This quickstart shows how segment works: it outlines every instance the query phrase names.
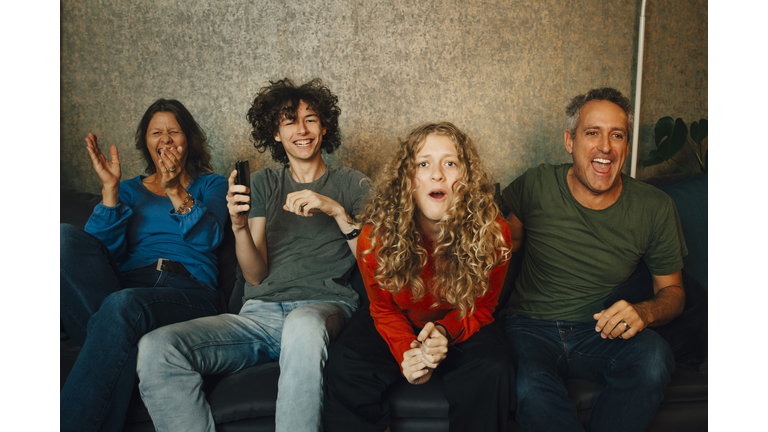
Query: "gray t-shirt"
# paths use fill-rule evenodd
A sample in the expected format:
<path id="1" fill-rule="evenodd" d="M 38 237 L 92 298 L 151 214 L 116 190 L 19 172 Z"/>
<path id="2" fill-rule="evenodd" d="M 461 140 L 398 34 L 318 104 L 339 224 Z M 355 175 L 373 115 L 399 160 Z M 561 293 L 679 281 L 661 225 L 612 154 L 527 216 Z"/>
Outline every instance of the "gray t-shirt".
<path id="1" fill-rule="evenodd" d="M 266 235 L 269 275 L 258 285 L 245 284 L 244 300 L 255 299 L 270 302 L 280 302 L 312 300 L 340 301 L 357 308 L 358 296 L 347 281 L 350 271 L 357 262 L 334 219 L 322 213 L 314 213 L 312 217 L 302 217 L 282 209 L 288 194 L 307 189 L 334 200 L 343 206 L 351 218 L 360 212 L 370 187 L 370 182 L 365 175 L 352 169 L 328 167 L 324 174 L 312 183 L 298 183 L 292 177 L 287 167 L 276 169 L 264 168 L 251 175 L 251 193 L 252 203 L 249 218 L 266 217 Z"/>

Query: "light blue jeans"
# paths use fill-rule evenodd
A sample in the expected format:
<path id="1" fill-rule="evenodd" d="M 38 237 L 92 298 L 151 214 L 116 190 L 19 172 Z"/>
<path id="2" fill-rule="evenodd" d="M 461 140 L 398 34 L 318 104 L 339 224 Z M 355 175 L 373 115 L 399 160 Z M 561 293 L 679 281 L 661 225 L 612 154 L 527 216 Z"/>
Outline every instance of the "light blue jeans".
<path id="1" fill-rule="evenodd" d="M 307 301 L 277 303 L 249 300 L 243 306 L 239 314 L 223 314 L 165 326 L 147 334 L 139 341 L 137 370 L 141 395 L 157 431 L 215 431 L 215 423 L 208 403 L 202 391 L 202 375 L 217 374 L 229 374 L 260 363 L 279 361 L 281 371 L 279 380 L 276 413 L 276 432 L 320 431 L 323 396 L 322 372 L 327 356 L 327 348 L 354 311 L 352 307 L 341 302 Z"/>

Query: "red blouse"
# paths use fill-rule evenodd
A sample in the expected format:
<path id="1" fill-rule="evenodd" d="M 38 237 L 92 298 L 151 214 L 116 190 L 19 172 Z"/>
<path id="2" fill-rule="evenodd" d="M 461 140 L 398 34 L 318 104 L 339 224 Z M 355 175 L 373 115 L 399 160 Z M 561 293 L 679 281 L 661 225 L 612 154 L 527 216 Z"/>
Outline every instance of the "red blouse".
<path id="1" fill-rule="evenodd" d="M 496 266 L 491 272 L 489 289 L 485 295 L 476 300 L 474 313 L 458 320 L 460 310 L 454 308 L 446 302 L 435 308 L 431 308 L 437 297 L 428 291 L 418 302 L 413 302 L 409 286 L 404 287 L 394 296 L 388 291 L 380 287 L 374 278 L 377 267 L 375 256 L 377 250 L 360 258 L 360 253 L 372 247 L 370 238 L 372 226 L 366 225 L 362 230 L 357 243 L 357 259 L 370 302 L 370 310 L 378 332 L 388 344 L 393 355 L 399 364 L 403 361 L 405 351 L 410 350 L 410 343 L 415 340 L 417 334 L 428 322 L 439 323 L 446 328 L 451 345 L 466 340 L 484 325 L 493 322 L 492 314 L 495 309 L 507 272 L 509 261 Z M 425 245 L 430 257 L 421 274 L 422 281 L 427 281 L 432 278 L 434 262 L 432 256 L 433 248 L 429 245 Z M 498 217 L 497 221 L 501 226 L 506 244 L 511 244 L 510 228 L 504 218 Z"/>

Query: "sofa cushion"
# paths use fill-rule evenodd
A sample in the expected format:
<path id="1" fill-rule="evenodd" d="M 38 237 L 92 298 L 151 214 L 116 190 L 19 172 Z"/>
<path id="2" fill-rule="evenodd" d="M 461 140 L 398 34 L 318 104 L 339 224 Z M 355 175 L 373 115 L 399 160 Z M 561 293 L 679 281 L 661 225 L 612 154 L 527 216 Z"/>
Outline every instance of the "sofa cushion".
<path id="1" fill-rule="evenodd" d="M 448 418 L 448 403 L 445 398 L 442 381 L 441 377 L 433 376 L 434 377 L 422 385 L 413 385 L 408 383 L 405 379 L 401 379 L 388 390 L 390 405 L 390 417 L 403 418 L 417 417 L 444 418 Z"/>
<path id="2" fill-rule="evenodd" d="M 216 424 L 226 423 L 244 419 L 268 416 L 274 416 L 276 407 L 277 387 L 279 376 L 279 366 L 278 362 L 257 365 L 244 369 L 236 373 L 222 377 L 213 390 L 207 396 Z"/>

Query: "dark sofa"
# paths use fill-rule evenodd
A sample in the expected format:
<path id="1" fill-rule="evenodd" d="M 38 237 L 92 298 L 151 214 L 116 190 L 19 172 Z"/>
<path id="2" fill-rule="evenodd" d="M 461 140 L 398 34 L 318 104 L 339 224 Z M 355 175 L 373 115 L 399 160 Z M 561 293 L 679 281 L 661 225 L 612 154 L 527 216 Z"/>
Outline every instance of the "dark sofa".
<path id="1" fill-rule="evenodd" d="M 209 401 L 219 431 L 273 431 L 279 369 L 277 362 L 248 368 L 230 376 L 205 376 L 204 390 Z M 675 202 L 679 212 L 689 253 L 684 261 L 686 278 L 699 283 L 705 290 L 697 295 L 704 304 L 704 320 L 706 315 L 707 261 L 707 176 L 666 176 L 646 181 L 667 192 Z M 682 364 L 678 366 L 649 430 L 654 431 L 701 431 L 707 429 L 707 359 L 696 371 L 686 370 Z M 421 386 L 413 386 L 404 381 L 392 388 L 389 395 L 391 410 L 391 429 L 395 432 L 415 431 L 426 432 L 448 431 L 448 408 L 438 377 Z M 219 251 L 219 285 L 221 310 L 236 313 L 242 305 L 243 280 L 236 263 L 233 237 L 230 229 Z M 83 228 L 93 208 L 100 200 L 99 196 L 62 188 L 60 221 Z M 565 384 L 570 398 L 576 405 L 580 422 L 585 422 L 603 385 L 583 380 L 567 380 Z M 154 431 L 153 424 L 135 388 L 125 427 L 125 431 Z M 60 365 L 62 387 L 81 348 L 68 338 L 62 328 Z M 518 253 L 513 259 L 502 296 L 508 299 L 522 254 Z M 365 293 L 359 271 L 353 269 L 352 284 L 359 293 Z M 706 343 L 706 320 L 702 327 L 698 322 L 694 339 Z M 521 430 L 514 420 L 514 399 L 510 407 L 509 431 Z M 690 309 L 687 301 L 686 312 Z"/>

